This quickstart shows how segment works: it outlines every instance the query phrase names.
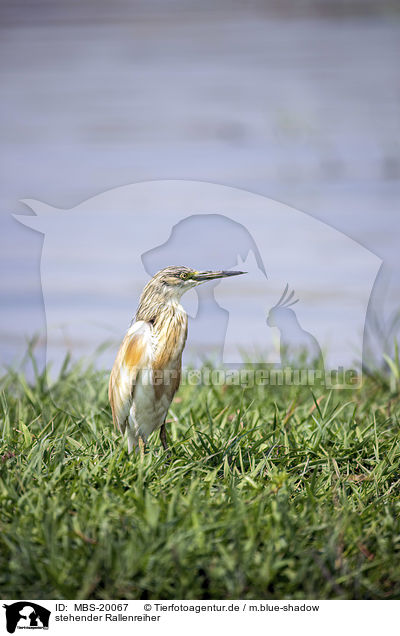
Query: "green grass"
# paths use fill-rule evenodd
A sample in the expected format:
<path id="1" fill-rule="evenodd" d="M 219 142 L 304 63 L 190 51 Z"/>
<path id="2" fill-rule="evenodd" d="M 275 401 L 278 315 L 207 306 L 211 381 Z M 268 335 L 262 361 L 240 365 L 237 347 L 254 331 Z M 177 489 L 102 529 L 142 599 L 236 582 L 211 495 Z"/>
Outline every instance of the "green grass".
<path id="1" fill-rule="evenodd" d="M 53 598 L 190 599 L 237 598 L 296 599 L 319 598 L 392 599 L 400 597 L 400 440 L 398 387 L 368 377 L 360 391 L 328 391 L 318 387 L 313 395 L 308 387 L 181 387 L 169 413 L 170 455 L 161 450 L 157 434 L 152 436 L 143 461 L 137 456 L 127 456 L 124 440 L 113 430 L 106 392 L 107 375 L 66 366 L 50 395 L 44 374 L 36 373 L 36 380 L 29 386 L 23 375 L 10 371 L 1 379 L 0 436 L 0 597 L 5 598 Z"/>

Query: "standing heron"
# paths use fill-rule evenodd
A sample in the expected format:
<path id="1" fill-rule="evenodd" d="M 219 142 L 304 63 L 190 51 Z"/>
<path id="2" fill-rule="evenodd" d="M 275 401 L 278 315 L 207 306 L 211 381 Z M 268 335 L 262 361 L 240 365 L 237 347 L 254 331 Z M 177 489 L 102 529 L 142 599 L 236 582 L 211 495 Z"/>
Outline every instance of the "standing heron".
<path id="1" fill-rule="evenodd" d="M 156 429 L 160 429 L 160 437 L 163 447 L 167 448 L 165 421 L 168 409 L 180 383 L 182 353 L 187 337 L 187 315 L 180 303 L 181 296 L 190 289 L 206 281 L 237 275 L 244 273 L 235 271 L 198 271 L 182 266 L 170 266 L 158 272 L 148 283 L 143 290 L 136 315 L 122 342 L 111 372 L 109 384 L 109 397 L 114 423 L 123 434 L 127 428 L 128 453 L 141 444 L 146 442 L 150 434 Z"/>

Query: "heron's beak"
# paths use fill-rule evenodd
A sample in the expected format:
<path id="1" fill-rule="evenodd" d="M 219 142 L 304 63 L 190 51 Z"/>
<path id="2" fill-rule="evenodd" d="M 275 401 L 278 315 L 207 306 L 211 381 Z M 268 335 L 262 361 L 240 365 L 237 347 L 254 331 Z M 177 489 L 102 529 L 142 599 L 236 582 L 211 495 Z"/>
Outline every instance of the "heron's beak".
<path id="1" fill-rule="evenodd" d="M 197 282 L 202 282 L 210 280 L 234 276 L 247 273 L 248 272 L 236 271 L 204 271 L 202 272 L 196 272 L 192 277 L 193 280 Z"/>

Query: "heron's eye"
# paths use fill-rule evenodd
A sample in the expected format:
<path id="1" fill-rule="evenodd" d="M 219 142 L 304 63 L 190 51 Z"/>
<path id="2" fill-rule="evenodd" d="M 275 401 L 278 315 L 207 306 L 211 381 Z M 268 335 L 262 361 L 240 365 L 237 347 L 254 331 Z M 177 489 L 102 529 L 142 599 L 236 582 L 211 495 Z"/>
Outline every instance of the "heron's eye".
<path id="1" fill-rule="evenodd" d="M 188 273 L 183 272 L 180 274 L 180 278 L 183 280 L 187 280 L 189 275 Z"/>

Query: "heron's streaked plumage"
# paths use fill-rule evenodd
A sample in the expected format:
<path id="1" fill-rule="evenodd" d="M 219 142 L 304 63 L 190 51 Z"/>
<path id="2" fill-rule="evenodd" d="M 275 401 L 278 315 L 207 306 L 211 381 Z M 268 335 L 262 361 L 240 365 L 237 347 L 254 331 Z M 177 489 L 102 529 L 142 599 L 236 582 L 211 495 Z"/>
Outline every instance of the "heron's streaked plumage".
<path id="1" fill-rule="evenodd" d="M 243 272 L 199 272 L 186 267 L 171 266 L 160 271 L 150 280 L 143 290 L 136 315 L 122 342 L 112 369 L 109 384 L 109 397 L 114 423 L 123 434 L 127 430 L 129 452 L 138 445 L 139 438 L 145 442 L 154 430 L 161 428 L 163 445 L 166 446 L 164 424 L 168 409 L 180 382 L 182 354 L 187 335 L 187 315 L 180 303 L 180 298 L 185 291 L 207 280 L 240 274 Z"/>

